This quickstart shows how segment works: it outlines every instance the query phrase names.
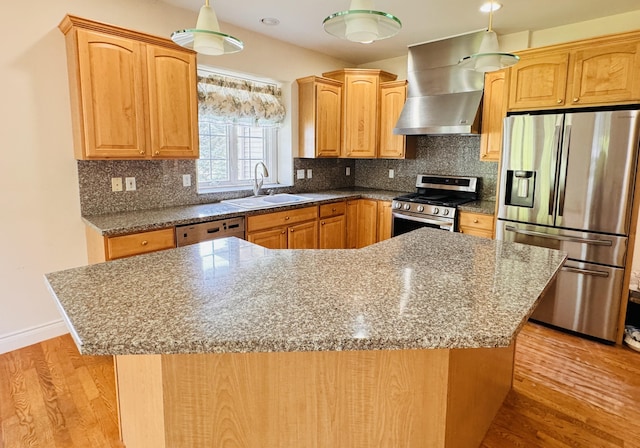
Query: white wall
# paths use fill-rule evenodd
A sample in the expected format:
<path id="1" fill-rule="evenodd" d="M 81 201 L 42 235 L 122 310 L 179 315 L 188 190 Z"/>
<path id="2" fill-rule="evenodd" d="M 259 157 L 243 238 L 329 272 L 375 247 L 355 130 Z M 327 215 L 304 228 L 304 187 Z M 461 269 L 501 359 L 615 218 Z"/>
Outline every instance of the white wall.
<path id="1" fill-rule="evenodd" d="M 44 273 L 87 264 L 84 230 L 80 215 L 77 170 L 73 155 L 65 46 L 63 36 L 56 26 L 67 13 L 168 37 L 172 31 L 195 25 L 197 13 L 176 8 L 154 0 L 50 0 L 35 2 L 3 2 L 0 8 L 0 26 L 7 40 L 0 55 L 0 134 L 2 141 L 0 160 L 0 346 L 1 353 L 67 332 L 45 286 Z M 296 94 L 288 95 L 289 86 L 296 78 L 348 66 L 345 62 L 221 23 L 222 30 L 245 41 L 245 50 L 240 53 L 207 60 L 208 64 L 231 70 L 242 71 L 282 81 L 289 109 L 287 142 L 298 141 L 293 125 L 298 119 L 291 105 L 297 102 Z"/>

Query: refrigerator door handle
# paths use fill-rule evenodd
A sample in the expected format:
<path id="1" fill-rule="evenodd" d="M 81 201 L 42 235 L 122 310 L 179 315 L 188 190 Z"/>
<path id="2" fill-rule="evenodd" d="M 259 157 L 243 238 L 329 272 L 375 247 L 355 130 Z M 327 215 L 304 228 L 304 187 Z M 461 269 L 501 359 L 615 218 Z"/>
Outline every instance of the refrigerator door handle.
<path id="1" fill-rule="evenodd" d="M 555 188 L 555 176 L 551 176 L 550 179 L 549 198 L 548 213 L 550 216 L 554 214 L 555 198 L 556 193 Z M 561 126 L 555 126 L 554 136 L 555 150 L 551 162 L 551 167 L 556 170 L 557 159 L 557 155 L 559 150 L 560 140 Z"/>
<path id="2" fill-rule="evenodd" d="M 591 239 L 575 237 L 560 235 L 555 235 L 531 230 L 519 229 L 513 226 L 506 225 L 504 230 L 512 232 L 529 236 L 541 237 L 551 239 L 563 241 L 572 242 L 602 246 L 612 246 L 613 244 L 611 240 L 607 240 Z"/>
<path id="3" fill-rule="evenodd" d="M 559 184 L 558 216 L 563 216 L 566 192 L 566 188 L 568 164 L 569 152 L 571 137 L 571 125 L 566 125 L 563 142 L 563 150 L 561 153 L 561 159 L 558 186 Z"/>
<path id="4" fill-rule="evenodd" d="M 574 273 L 601 277 L 609 277 L 609 273 L 604 271 L 600 271 L 594 270 L 584 269 L 568 266 L 562 266 L 561 270 Z"/>

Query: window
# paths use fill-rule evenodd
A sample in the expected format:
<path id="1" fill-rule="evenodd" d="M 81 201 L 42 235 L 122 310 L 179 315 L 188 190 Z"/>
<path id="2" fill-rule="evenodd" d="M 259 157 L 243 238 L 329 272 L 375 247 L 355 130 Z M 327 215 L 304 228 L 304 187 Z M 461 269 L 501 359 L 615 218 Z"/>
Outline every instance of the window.
<path id="1" fill-rule="evenodd" d="M 277 158 L 279 137 L 278 130 L 285 113 L 280 97 L 280 88 L 274 84 L 252 81 L 206 72 L 205 76 L 198 76 L 200 158 L 197 163 L 198 191 L 203 192 L 247 187 L 252 185 L 256 163 L 263 162 L 268 168 L 270 177 L 265 177 L 265 183 L 277 183 Z"/>

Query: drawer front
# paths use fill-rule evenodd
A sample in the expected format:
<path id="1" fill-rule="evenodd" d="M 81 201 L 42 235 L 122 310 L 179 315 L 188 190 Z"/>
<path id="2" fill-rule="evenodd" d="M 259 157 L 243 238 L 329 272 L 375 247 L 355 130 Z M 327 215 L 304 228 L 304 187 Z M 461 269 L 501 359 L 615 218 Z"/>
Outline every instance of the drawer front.
<path id="1" fill-rule="evenodd" d="M 174 227 L 165 229 L 107 238 L 107 259 L 110 260 L 171 248 L 175 247 Z"/>
<path id="2" fill-rule="evenodd" d="M 321 205 L 319 209 L 320 218 L 324 218 L 334 216 L 341 215 L 346 213 L 346 201 L 341 201 L 343 202 L 338 202 Z"/>
<path id="3" fill-rule="evenodd" d="M 317 219 L 318 215 L 318 206 L 312 206 L 299 209 L 295 209 L 279 212 L 251 216 L 247 217 L 247 232 L 253 232 L 259 230 L 267 229 L 282 226 L 287 226 L 292 224 L 310 220 Z"/>
<path id="4" fill-rule="evenodd" d="M 489 232 L 493 231 L 494 221 L 493 215 L 488 215 L 484 214 L 474 213 L 461 212 L 459 218 L 459 227 L 468 227 L 483 230 L 489 231 Z"/>

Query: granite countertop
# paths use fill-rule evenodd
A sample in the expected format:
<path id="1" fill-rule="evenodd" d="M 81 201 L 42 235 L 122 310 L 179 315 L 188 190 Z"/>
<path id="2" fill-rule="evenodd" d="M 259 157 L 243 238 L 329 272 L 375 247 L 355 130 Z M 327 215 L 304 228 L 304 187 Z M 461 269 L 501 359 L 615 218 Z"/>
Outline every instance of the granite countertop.
<path id="1" fill-rule="evenodd" d="M 351 190 L 334 190 L 315 193 L 296 193 L 297 196 L 306 196 L 314 201 L 267 208 L 259 210 L 247 210 L 222 202 L 198 205 L 182 206 L 99 215 L 83 216 L 84 221 L 104 236 L 114 236 L 147 231 L 180 225 L 191 224 L 254 214 L 267 213 L 306 206 L 315 205 L 345 199 L 365 198 L 383 200 L 391 200 L 404 192 L 380 190 L 358 189 Z"/>
<path id="2" fill-rule="evenodd" d="M 270 250 L 236 238 L 226 238 L 159 252 L 47 274 L 48 285 L 81 352 L 92 355 L 182 353 L 303 351 L 501 347 L 509 346 L 566 257 L 565 253 L 538 247 L 492 240 L 427 228 L 423 228 L 358 250 Z"/>
<path id="3" fill-rule="evenodd" d="M 494 215 L 495 211 L 496 202 L 488 200 L 479 200 L 477 201 L 470 202 L 458 206 L 458 209 L 462 211 L 466 211 L 475 213 L 479 213 L 491 215 Z"/>

